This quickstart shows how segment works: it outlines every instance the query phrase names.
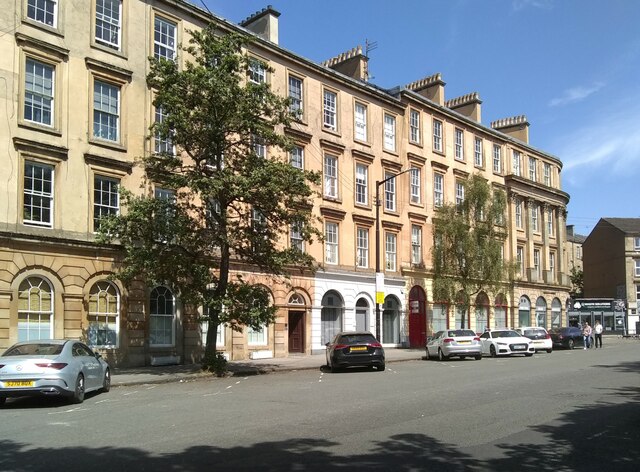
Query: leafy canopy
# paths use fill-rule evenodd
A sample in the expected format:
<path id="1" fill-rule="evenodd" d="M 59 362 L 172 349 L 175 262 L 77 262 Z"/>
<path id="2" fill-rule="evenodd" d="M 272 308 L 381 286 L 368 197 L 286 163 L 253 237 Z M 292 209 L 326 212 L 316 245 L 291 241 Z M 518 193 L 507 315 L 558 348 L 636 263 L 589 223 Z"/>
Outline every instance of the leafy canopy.
<path id="1" fill-rule="evenodd" d="M 464 200 L 458 204 L 445 204 L 437 209 L 434 221 L 434 246 L 433 250 L 434 284 L 434 300 L 446 303 L 456 303 L 466 312 L 473 296 L 482 291 L 493 291 L 503 284 L 508 273 L 509 265 L 503 261 L 502 249 L 508 233 L 505 224 L 506 196 L 502 189 L 493 188 L 480 174 L 473 174 L 463 182 Z"/>
<path id="2" fill-rule="evenodd" d="M 126 283 L 139 279 L 148 284 L 164 283 L 176 290 L 182 302 L 204 307 L 209 326 L 206 353 L 214 355 L 217 324 L 226 323 L 239 330 L 243 324 L 257 329 L 273 320 L 274 312 L 264 285 L 247 281 L 232 269 L 257 270 L 275 277 L 288 275 L 292 267 L 313 271 L 317 265 L 312 257 L 287 243 L 290 229 L 295 227 L 301 240 L 308 243 L 321 236 L 311 212 L 315 186 L 319 181 L 319 174 L 298 169 L 290 165 L 287 154 L 293 144 L 282 130 L 293 122 L 288 100 L 273 93 L 266 82 L 258 83 L 248 80 L 250 73 L 258 67 L 268 72 L 266 65 L 258 63 L 246 53 L 247 39 L 235 34 L 219 35 L 212 26 L 200 31 L 193 31 L 188 46 L 182 48 L 186 59 L 182 68 L 176 61 L 150 59 L 151 69 L 146 81 L 153 92 L 155 110 L 163 112 L 150 128 L 150 141 L 155 151 L 139 159 L 147 174 L 142 195 L 122 190 L 122 214 L 100 220 L 100 239 L 105 242 L 117 239 L 125 251 L 116 275 Z M 257 151 L 269 148 L 269 159 Z M 156 195 L 149 194 L 152 187 L 156 188 Z"/>

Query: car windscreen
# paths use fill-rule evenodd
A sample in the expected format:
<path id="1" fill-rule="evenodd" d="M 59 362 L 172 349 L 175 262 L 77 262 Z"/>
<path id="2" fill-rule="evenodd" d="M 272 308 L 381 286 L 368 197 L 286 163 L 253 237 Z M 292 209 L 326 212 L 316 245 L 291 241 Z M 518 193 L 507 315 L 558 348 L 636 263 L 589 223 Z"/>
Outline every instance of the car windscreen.
<path id="1" fill-rule="evenodd" d="M 377 342 L 374 336 L 370 334 L 354 334 L 352 335 L 347 335 L 341 336 L 338 342 L 340 344 L 352 345 L 355 344 L 368 344 Z"/>
<path id="2" fill-rule="evenodd" d="M 514 337 L 520 337 L 520 336 L 517 332 L 513 331 L 494 331 L 491 335 L 495 338 L 501 337 L 499 338 Z"/>
<path id="3" fill-rule="evenodd" d="M 533 339 L 542 339 L 546 337 L 546 332 L 542 329 L 527 329 L 523 331 L 523 335 L 526 337 Z"/>
<path id="4" fill-rule="evenodd" d="M 31 343 L 14 346 L 6 351 L 3 355 L 3 357 L 8 356 L 40 356 L 59 355 L 62 351 L 64 344 L 37 343 Z"/>
<path id="5" fill-rule="evenodd" d="M 470 336 L 475 337 L 475 332 L 471 330 L 451 330 L 449 331 L 448 332 L 448 336 L 451 337 L 457 337 Z"/>

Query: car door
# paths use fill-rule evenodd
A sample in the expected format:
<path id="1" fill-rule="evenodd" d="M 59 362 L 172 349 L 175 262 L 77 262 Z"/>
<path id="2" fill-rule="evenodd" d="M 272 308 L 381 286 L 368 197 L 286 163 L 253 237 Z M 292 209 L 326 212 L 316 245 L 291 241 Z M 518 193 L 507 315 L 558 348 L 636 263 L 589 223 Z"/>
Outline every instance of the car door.
<path id="1" fill-rule="evenodd" d="M 480 337 L 480 339 L 482 346 L 482 353 L 485 354 L 489 354 L 490 352 L 490 347 L 492 343 L 492 341 L 491 332 L 487 331 L 488 332 L 484 332 Z"/>
<path id="2" fill-rule="evenodd" d="M 438 331 L 427 343 L 427 348 L 429 352 L 429 354 L 434 356 L 437 355 L 438 345 L 439 347 L 439 341 L 442 337 L 444 332 L 442 331 Z"/>
<path id="3" fill-rule="evenodd" d="M 102 383 L 102 367 L 95 355 L 88 347 L 81 343 L 78 342 L 74 344 L 72 352 L 77 361 L 79 361 L 81 365 L 81 370 L 85 378 L 85 390 L 91 390 L 99 387 Z"/>

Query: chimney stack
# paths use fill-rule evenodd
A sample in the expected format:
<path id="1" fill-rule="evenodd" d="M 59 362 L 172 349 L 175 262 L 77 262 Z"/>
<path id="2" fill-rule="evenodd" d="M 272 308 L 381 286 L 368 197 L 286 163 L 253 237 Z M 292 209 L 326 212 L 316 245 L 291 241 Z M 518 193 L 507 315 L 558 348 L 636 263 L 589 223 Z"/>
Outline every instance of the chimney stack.
<path id="1" fill-rule="evenodd" d="M 271 42 L 277 45 L 278 43 L 278 19 L 281 13 L 275 10 L 272 5 L 268 5 L 267 7 L 253 14 L 240 23 L 241 26 L 256 34 L 260 38 Z"/>
<path id="2" fill-rule="evenodd" d="M 525 115 L 511 117 L 502 119 L 491 122 L 491 128 L 506 134 L 527 144 L 529 143 L 529 123 Z"/>
<path id="3" fill-rule="evenodd" d="M 411 83 L 406 86 L 407 89 L 419 94 L 443 107 L 445 102 L 444 91 L 445 82 L 442 80 L 440 72 L 433 75 Z"/>
<path id="4" fill-rule="evenodd" d="M 354 79 L 367 82 L 369 77 L 368 70 L 368 57 L 362 53 L 362 46 L 358 46 L 350 50 L 321 63 L 321 65 L 333 69 Z"/>
<path id="5" fill-rule="evenodd" d="M 482 102 L 477 92 L 473 92 L 460 97 L 445 101 L 445 106 L 479 123 L 481 122 L 481 106 Z"/>

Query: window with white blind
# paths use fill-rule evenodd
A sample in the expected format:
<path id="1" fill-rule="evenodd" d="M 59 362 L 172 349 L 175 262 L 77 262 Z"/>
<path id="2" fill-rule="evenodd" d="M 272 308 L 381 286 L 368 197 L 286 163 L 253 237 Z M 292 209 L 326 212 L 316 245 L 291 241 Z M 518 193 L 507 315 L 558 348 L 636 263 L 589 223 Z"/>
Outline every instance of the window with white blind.
<path id="1" fill-rule="evenodd" d="M 383 144 L 385 149 L 391 151 L 396 151 L 396 118 L 393 116 L 385 113 L 384 118 L 384 135 Z"/>
<path id="2" fill-rule="evenodd" d="M 354 107 L 354 111 L 355 139 L 361 141 L 367 141 L 367 108 L 363 103 L 356 102 Z"/>

